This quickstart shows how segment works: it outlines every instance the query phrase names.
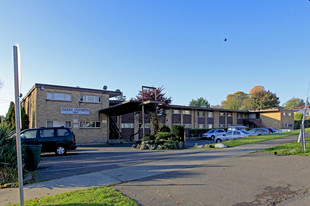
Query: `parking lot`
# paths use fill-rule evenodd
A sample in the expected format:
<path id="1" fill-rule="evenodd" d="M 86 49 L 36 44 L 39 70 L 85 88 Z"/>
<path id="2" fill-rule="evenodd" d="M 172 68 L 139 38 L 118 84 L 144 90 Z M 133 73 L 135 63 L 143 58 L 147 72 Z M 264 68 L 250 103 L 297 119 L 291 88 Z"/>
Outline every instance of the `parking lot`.
<path id="1" fill-rule="evenodd" d="M 80 146 L 74 151 L 70 151 L 64 156 L 57 156 L 53 153 L 42 153 L 38 169 L 36 171 L 37 174 L 36 181 L 48 180 L 53 179 L 71 176 L 75 175 L 121 167 L 143 163 L 171 158 L 185 155 L 200 152 L 199 150 L 188 149 L 184 150 L 140 150 L 131 148 L 131 144 L 121 144 L 110 146 L 105 145 L 99 146 Z M 192 147 L 197 143 L 203 145 L 213 143 L 213 141 L 205 140 L 198 141 L 188 141 L 186 144 L 188 148 Z"/>

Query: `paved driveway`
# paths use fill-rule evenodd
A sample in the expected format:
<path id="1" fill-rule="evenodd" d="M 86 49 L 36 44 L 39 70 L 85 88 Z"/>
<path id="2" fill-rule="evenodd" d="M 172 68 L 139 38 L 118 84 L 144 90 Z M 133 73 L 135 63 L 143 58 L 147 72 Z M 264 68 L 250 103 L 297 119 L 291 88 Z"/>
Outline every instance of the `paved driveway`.
<path id="1" fill-rule="evenodd" d="M 154 150 L 140 150 L 131 148 L 131 145 L 127 144 L 120 144 L 122 145 L 106 146 L 98 146 L 80 147 L 75 151 L 70 151 L 64 156 L 57 156 L 53 153 L 43 153 L 37 171 L 36 181 L 48 180 L 76 175 L 122 167 L 144 163 L 154 161 L 172 158 L 190 154 L 200 152 L 200 150 L 193 150 L 189 149 L 185 150 Z M 199 144 L 209 144 L 213 141 L 202 140 L 204 141 L 198 141 Z M 187 143 L 188 147 L 192 147 L 198 142 L 192 141 Z"/>

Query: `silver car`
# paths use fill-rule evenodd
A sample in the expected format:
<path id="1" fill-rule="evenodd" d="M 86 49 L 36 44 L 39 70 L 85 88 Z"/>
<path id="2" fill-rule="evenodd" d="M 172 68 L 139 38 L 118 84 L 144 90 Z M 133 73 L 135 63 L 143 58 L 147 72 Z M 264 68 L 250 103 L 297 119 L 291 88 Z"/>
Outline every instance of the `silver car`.
<path id="1" fill-rule="evenodd" d="M 269 128 L 254 128 L 248 131 L 248 132 L 252 134 L 253 135 L 257 136 L 262 135 L 266 135 L 272 133 Z"/>
<path id="2" fill-rule="evenodd" d="M 221 135 L 226 133 L 224 129 L 212 129 L 202 135 L 202 138 L 210 139 L 214 140 L 216 136 L 217 137 Z"/>

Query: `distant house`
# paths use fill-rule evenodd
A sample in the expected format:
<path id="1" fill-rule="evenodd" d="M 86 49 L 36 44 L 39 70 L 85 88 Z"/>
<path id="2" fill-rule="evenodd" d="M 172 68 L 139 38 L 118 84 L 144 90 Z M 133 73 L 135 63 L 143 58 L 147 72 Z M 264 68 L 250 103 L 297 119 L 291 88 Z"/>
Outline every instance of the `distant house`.
<path id="1" fill-rule="evenodd" d="M 106 143 L 121 139 L 133 139 L 138 140 L 143 137 L 142 116 L 142 106 L 161 106 L 163 102 L 149 100 L 144 102 L 131 100 L 129 101 L 120 101 L 110 100 L 111 97 L 121 96 L 122 94 L 119 90 L 115 91 L 109 91 L 105 90 L 42 84 L 35 84 L 23 99 L 22 104 L 25 108 L 26 113 L 29 115 L 30 124 L 30 128 L 56 126 L 63 126 L 70 127 L 75 134 L 79 144 L 102 143 Z M 163 114 L 160 118 L 161 124 L 171 127 L 177 124 L 184 125 L 187 134 L 190 129 L 200 128 L 200 129 L 223 128 L 235 125 L 243 125 L 251 128 L 256 127 L 271 127 L 275 129 L 294 129 L 294 114 L 292 110 L 287 110 L 280 108 L 253 111 L 243 110 L 231 110 L 216 108 L 195 107 L 176 105 L 166 105 L 163 110 Z M 153 129 L 149 117 L 145 114 L 144 129 L 145 134 L 150 134 Z"/>

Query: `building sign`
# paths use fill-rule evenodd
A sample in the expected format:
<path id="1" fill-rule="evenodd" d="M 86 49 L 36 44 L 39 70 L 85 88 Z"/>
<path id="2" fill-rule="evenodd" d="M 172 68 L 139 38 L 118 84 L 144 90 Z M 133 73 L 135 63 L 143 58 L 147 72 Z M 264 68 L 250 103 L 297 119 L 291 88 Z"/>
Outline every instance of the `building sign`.
<path id="1" fill-rule="evenodd" d="M 64 114 L 89 114 L 89 108 L 68 108 L 62 107 L 61 109 L 61 113 Z"/>

